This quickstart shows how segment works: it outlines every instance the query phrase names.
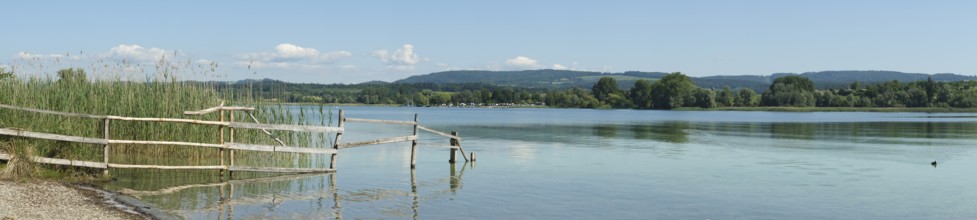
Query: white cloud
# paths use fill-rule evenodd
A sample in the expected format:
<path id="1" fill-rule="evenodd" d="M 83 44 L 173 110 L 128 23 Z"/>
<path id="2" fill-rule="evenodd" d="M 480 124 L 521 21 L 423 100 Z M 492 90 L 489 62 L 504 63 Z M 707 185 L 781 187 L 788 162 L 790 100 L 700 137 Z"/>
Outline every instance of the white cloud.
<path id="1" fill-rule="evenodd" d="M 422 58 L 414 52 L 414 46 L 410 44 L 404 44 L 402 47 L 397 49 L 392 53 L 384 49 L 374 51 L 372 54 L 386 64 L 388 69 L 391 69 L 403 71 L 412 71 L 416 65 L 423 61 L 427 61 L 427 58 Z"/>
<path id="2" fill-rule="evenodd" d="M 121 44 L 110 49 L 107 56 L 127 59 L 131 59 L 136 61 L 147 62 L 153 62 L 158 61 L 166 56 L 167 52 L 166 50 L 159 48 L 145 48 L 139 45 L 134 44 L 130 45 Z"/>
<path id="3" fill-rule="evenodd" d="M 20 51 L 16 56 L 19 58 L 27 60 L 34 59 L 58 58 L 59 58 L 63 56 L 64 55 L 56 54 L 49 54 L 45 55 L 41 54 L 34 54 L 24 51 Z"/>
<path id="4" fill-rule="evenodd" d="M 313 57 L 319 55 L 319 51 L 313 48 L 305 48 L 297 46 L 293 44 L 284 43 L 276 46 L 275 49 L 277 54 L 274 55 L 284 58 L 292 58 Z"/>
<path id="5" fill-rule="evenodd" d="M 214 63 L 214 61 L 206 59 L 198 59 L 195 63 L 199 65 L 210 65 Z"/>
<path id="6" fill-rule="evenodd" d="M 565 66 L 560 64 L 553 64 L 552 68 L 556 70 L 564 70 L 569 69 Z"/>
<path id="7" fill-rule="evenodd" d="M 337 62 L 342 59 L 354 55 L 350 52 L 346 51 L 335 51 L 323 53 L 314 48 L 308 48 L 287 43 L 283 43 L 276 46 L 274 52 L 267 52 L 249 53 L 238 56 L 237 65 L 246 66 L 253 68 L 263 68 L 267 67 L 284 68 L 296 67 L 313 68 L 318 68 L 322 64 L 331 64 Z"/>
<path id="8" fill-rule="evenodd" d="M 523 56 L 519 56 L 509 59 L 505 62 L 508 67 L 514 69 L 537 69 L 541 67 L 541 65 L 536 60 Z"/>

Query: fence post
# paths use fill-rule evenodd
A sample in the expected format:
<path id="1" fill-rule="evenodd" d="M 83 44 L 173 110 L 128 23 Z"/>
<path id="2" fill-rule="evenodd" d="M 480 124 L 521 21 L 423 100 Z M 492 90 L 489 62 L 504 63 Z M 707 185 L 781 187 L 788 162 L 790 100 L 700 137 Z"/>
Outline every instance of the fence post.
<path id="1" fill-rule="evenodd" d="M 456 147 L 460 153 L 465 160 L 466 162 L 470 160 L 468 156 L 466 156 L 466 154 L 463 148 L 460 143 L 460 139 L 455 139 L 454 145 L 455 149 Z M 457 132 L 452 132 L 452 135 L 459 137 Z"/>
<path id="2" fill-rule="evenodd" d="M 335 169 L 336 163 L 339 147 L 339 143 L 342 135 L 344 131 L 341 131 L 337 132 L 333 147 L 336 151 L 337 152 L 332 153 L 329 168 L 331 169 Z M 342 129 L 344 128 L 344 124 L 345 118 L 343 110 L 339 109 L 339 120 L 337 126 Z"/>
<path id="3" fill-rule="evenodd" d="M 451 148 L 450 147 L 450 152 L 449 163 L 453 163 L 452 164 L 456 162 L 456 151 L 458 150 L 457 147 L 457 138 L 456 140 L 453 136 L 449 141 Z M 456 136 L 457 136 L 457 132 L 455 131 L 451 131 L 451 135 Z"/>
<path id="4" fill-rule="evenodd" d="M 413 169 L 415 168 L 416 160 L 417 148 L 417 144 L 418 124 L 418 115 L 419 114 L 415 113 L 414 122 L 413 134 L 415 140 L 412 141 L 411 151 L 411 155 L 410 168 Z"/>
<path id="5" fill-rule="evenodd" d="M 220 170 L 220 177 L 223 178 L 224 174 L 227 169 L 227 166 L 225 165 L 224 156 L 225 148 L 223 147 L 221 148 L 220 149 L 220 165 L 224 167 L 224 169 Z M 224 139 L 224 125 L 219 125 L 219 144 L 223 145 L 225 144 Z M 225 121 L 225 117 L 224 111 L 222 108 L 219 112 L 219 118 L 220 122 L 224 122 Z"/>
<path id="6" fill-rule="evenodd" d="M 106 141 L 106 143 L 103 148 L 103 158 L 105 165 L 105 170 L 103 171 L 103 175 L 106 176 L 109 174 L 109 145 L 108 141 L 110 137 L 109 134 L 109 127 L 110 119 L 105 117 L 104 122 L 104 138 Z"/>
<path id="7" fill-rule="evenodd" d="M 235 163 L 234 162 L 234 151 L 233 149 L 229 149 L 229 165 L 230 167 L 234 167 Z M 234 131 L 235 131 L 234 127 L 230 127 L 229 130 L 229 142 L 234 143 Z M 234 121 L 234 117 L 235 111 L 233 110 L 229 110 L 230 116 L 229 120 L 232 124 Z M 230 179 L 233 179 L 233 171 L 228 170 L 228 174 L 230 175 L 228 175 Z"/>

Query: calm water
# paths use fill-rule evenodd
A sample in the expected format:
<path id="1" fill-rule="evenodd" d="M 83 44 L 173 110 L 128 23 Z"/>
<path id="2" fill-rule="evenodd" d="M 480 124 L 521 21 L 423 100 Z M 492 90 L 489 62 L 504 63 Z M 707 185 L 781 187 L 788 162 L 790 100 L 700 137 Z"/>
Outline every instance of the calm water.
<path id="1" fill-rule="evenodd" d="M 138 190 L 133 195 L 174 214 L 188 218 L 229 219 L 273 218 L 278 219 L 335 218 L 452 219 L 456 218 L 527 219 L 969 219 L 977 216 L 977 122 L 977 114 L 707 112 L 555 109 L 471 109 L 344 107 L 348 117 L 411 120 L 416 111 L 423 125 L 443 131 L 459 130 L 465 150 L 477 152 L 478 163 L 448 164 L 448 148 L 434 145 L 446 145 L 449 140 L 423 131 L 421 144 L 415 172 L 409 171 L 410 143 L 398 143 L 341 150 L 336 174 L 272 177 L 221 182 L 215 178 L 188 178 L 186 172 L 124 176 L 110 188 Z M 409 135 L 412 128 L 405 126 L 349 123 L 342 142 Z M 937 167 L 929 165 L 934 160 L 940 161 Z"/>

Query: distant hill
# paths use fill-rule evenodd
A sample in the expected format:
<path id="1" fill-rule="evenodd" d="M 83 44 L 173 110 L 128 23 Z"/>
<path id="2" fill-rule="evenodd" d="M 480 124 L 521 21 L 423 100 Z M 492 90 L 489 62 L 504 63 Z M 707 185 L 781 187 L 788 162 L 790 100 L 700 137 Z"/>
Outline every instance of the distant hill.
<path id="1" fill-rule="evenodd" d="M 396 83 L 433 83 L 442 84 L 465 83 L 480 83 L 504 86 L 531 87 L 532 88 L 558 88 L 581 87 L 589 88 L 601 77 L 609 76 L 617 79 L 622 88 L 630 88 L 634 82 L 640 79 L 655 80 L 667 74 L 660 72 L 629 72 L 612 74 L 596 72 L 563 70 L 545 69 L 541 70 L 507 71 L 491 71 L 469 70 L 439 72 L 422 75 L 413 76 L 393 82 Z"/>
<path id="2" fill-rule="evenodd" d="M 639 72 L 607 73 L 580 71 L 544 69 L 544 70 L 506 71 L 450 71 L 412 76 L 393 83 L 430 83 L 441 84 L 464 83 L 482 83 L 503 86 L 510 86 L 540 88 L 565 88 L 572 87 L 589 88 L 601 77 L 608 76 L 617 79 L 621 88 L 626 89 L 631 87 L 637 79 L 657 80 L 667 74 L 662 72 Z M 750 88 L 759 92 L 766 91 L 773 79 L 789 75 L 799 75 L 811 79 L 819 89 L 831 89 L 846 88 L 853 82 L 861 82 L 866 85 L 875 84 L 895 80 L 902 82 L 925 80 L 930 76 L 936 81 L 948 81 L 977 80 L 977 77 L 946 73 L 936 74 L 908 73 L 893 71 L 819 71 L 821 72 L 791 73 L 777 73 L 769 75 L 710 76 L 706 77 L 691 77 L 696 85 L 705 88 L 714 88 L 718 89 L 727 86 L 731 88 Z"/>
<path id="3" fill-rule="evenodd" d="M 714 76 L 693 78 L 693 80 L 698 86 L 706 88 L 721 88 L 724 86 L 728 86 L 732 88 L 750 88 L 759 92 L 765 91 L 773 80 L 780 77 L 791 75 L 799 75 L 811 79 L 818 89 L 835 89 L 848 88 L 850 84 L 857 81 L 867 85 L 877 84 L 894 80 L 902 82 L 909 82 L 922 80 L 926 80 L 930 77 L 936 81 L 950 81 L 977 80 L 977 77 L 946 73 L 936 74 L 908 73 L 893 71 L 821 71 L 819 72 L 808 72 L 800 74 L 790 73 L 777 73 L 766 76 L 752 76 L 748 75 L 740 76 Z"/>

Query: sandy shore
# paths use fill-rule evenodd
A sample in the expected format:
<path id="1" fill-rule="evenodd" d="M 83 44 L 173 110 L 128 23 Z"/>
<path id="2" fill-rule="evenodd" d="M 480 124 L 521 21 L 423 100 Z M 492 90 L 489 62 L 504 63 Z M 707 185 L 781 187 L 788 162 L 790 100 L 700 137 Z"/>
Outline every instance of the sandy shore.
<path id="1" fill-rule="evenodd" d="M 149 219 L 145 216 L 128 207 L 115 202 L 109 194 L 87 187 L 72 186 L 54 182 L 22 182 L 0 181 L 0 219 L 6 220 L 11 219 Z"/>

